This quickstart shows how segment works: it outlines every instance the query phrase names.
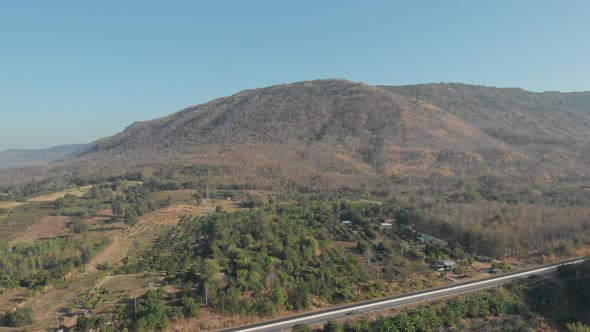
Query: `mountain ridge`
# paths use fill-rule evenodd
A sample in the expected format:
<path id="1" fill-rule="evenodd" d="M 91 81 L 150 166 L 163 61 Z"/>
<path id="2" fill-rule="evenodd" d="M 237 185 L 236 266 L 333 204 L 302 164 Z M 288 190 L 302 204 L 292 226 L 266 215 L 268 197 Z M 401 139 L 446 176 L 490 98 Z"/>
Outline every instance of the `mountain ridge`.
<path id="1" fill-rule="evenodd" d="M 16 167 L 23 167 L 43 165 L 59 160 L 75 153 L 79 150 L 84 148 L 87 144 L 66 144 L 43 149 L 7 149 L 1 152 L 0 153 L 0 169 L 4 169 Z"/>
<path id="2" fill-rule="evenodd" d="M 248 182 L 253 186 L 262 183 L 269 187 L 291 183 L 334 189 L 342 186 L 359 187 L 376 186 L 382 176 L 442 177 L 474 177 L 489 175 L 533 181 L 549 181 L 587 177 L 590 171 L 585 166 L 590 157 L 590 93 L 537 93 L 515 88 L 497 88 L 451 83 L 402 86 L 374 86 L 342 79 L 328 79 L 291 83 L 241 91 L 235 94 L 190 107 L 160 118 L 133 123 L 120 133 L 96 141 L 59 166 L 78 171 L 83 168 L 105 177 L 109 171 L 119 174 L 156 164 L 205 164 L 226 167 L 224 175 L 234 181 Z"/>

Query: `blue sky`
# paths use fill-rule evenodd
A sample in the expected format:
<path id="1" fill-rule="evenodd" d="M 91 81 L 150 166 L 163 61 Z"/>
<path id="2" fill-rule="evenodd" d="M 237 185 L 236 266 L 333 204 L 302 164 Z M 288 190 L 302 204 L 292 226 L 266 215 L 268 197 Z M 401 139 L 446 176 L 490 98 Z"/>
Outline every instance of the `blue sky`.
<path id="1" fill-rule="evenodd" d="M 515 86 L 535 91 L 555 90 L 568 91 L 590 90 L 590 1 L 519 0 L 469 1 L 255 1 L 40 1 L 0 1 L 0 151 L 7 148 L 41 148 L 61 144 L 87 142 L 116 133 L 134 121 L 154 118 L 245 89 L 303 80 L 337 77 L 374 84 L 402 84 L 436 82 L 462 82 L 506 87 Z"/>

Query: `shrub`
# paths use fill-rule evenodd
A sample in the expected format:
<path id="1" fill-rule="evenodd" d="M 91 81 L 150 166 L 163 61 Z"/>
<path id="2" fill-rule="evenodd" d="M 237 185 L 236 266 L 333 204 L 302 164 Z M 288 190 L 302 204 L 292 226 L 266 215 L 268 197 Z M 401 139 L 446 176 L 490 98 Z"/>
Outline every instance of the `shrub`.
<path id="1" fill-rule="evenodd" d="M 77 218 L 72 222 L 71 227 L 73 232 L 77 234 L 84 233 L 87 231 L 88 231 L 89 227 L 82 219 L 78 218 Z"/>
<path id="2" fill-rule="evenodd" d="M 133 226 L 137 224 L 139 220 L 139 218 L 137 212 L 134 208 L 129 208 L 126 212 L 124 220 L 124 223 L 130 226 Z"/>
<path id="3" fill-rule="evenodd" d="M 181 302 L 183 306 L 183 312 L 185 317 L 189 318 L 198 318 L 200 315 L 200 307 L 198 303 L 193 298 L 189 297 L 183 297 L 181 301 Z"/>
<path id="4" fill-rule="evenodd" d="M 4 316 L 4 325 L 11 327 L 20 327 L 22 326 L 31 325 L 33 322 L 32 314 L 33 312 L 31 308 L 18 308 L 13 312 L 6 312 Z"/>
<path id="5" fill-rule="evenodd" d="M 87 216 L 91 213 L 89 213 L 89 209 L 84 207 L 75 207 L 73 208 L 62 208 L 58 209 L 55 213 L 55 215 L 60 216 L 69 216 L 82 217 Z"/>
<path id="6" fill-rule="evenodd" d="M 292 329 L 293 332 L 311 332 L 311 328 L 306 324 L 296 324 Z"/>

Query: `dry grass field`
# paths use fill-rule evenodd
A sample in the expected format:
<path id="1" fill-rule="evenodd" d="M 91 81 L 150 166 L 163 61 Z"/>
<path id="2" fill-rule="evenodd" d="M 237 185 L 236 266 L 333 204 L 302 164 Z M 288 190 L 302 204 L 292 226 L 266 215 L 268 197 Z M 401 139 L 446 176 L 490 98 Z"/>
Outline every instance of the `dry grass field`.
<path id="1" fill-rule="evenodd" d="M 8 202 L 2 201 L 0 201 L 0 208 L 6 209 L 10 209 L 21 205 L 26 204 L 22 202 L 12 202 L 6 201 Z"/>
<path id="2" fill-rule="evenodd" d="M 19 234 L 11 241 L 12 243 L 23 242 L 28 242 L 61 236 L 65 235 L 65 225 L 69 222 L 70 218 L 62 216 L 45 216 L 38 222 L 27 228 L 27 231 Z"/>
<path id="3" fill-rule="evenodd" d="M 49 202 L 54 201 L 59 198 L 69 194 L 80 197 L 82 196 L 92 188 L 92 186 L 82 186 L 84 187 L 79 187 L 67 189 L 57 192 L 45 195 L 34 197 L 29 199 L 28 202 Z"/>
<path id="4" fill-rule="evenodd" d="M 13 207 L 9 215 L 0 216 L 0 238 L 6 240 L 13 240 L 18 237 L 27 236 L 30 227 L 42 221 L 44 218 L 49 217 L 49 211 L 41 205 L 43 203 L 28 203 Z"/>

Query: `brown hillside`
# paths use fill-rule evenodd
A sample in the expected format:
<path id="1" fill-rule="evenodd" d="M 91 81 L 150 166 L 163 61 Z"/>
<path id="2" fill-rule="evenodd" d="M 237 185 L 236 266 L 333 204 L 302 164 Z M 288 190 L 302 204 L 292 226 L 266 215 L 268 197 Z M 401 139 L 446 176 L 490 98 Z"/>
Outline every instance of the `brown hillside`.
<path id="1" fill-rule="evenodd" d="M 94 143 L 76 158 L 50 167 L 54 178 L 67 174 L 89 179 L 137 171 L 146 165 L 171 164 L 207 164 L 225 166 L 223 176 L 237 182 L 269 187 L 291 182 L 328 188 L 372 186 L 380 175 L 411 175 L 417 177 L 428 177 L 434 174 L 446 176 L 479 176 L 484 174 L 549 180 L 587 176 L 589 171 L 585 165 L 590 155 L 590 98 L 588 93 L 533 93 L 518 89 L 503 89 L 457 84 L 436 84 L 396 87 L 379 87 L 343 80 L 330 79 L 287 84 L 245 91 L 201 105 L 191 107 L 163 118 L 133 124 L 121 133 Z M 47 167 L 33 175 L 27 172 L 9 173 L 10 180 L 3 183 L 47 176 Z"/>

